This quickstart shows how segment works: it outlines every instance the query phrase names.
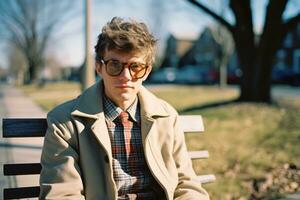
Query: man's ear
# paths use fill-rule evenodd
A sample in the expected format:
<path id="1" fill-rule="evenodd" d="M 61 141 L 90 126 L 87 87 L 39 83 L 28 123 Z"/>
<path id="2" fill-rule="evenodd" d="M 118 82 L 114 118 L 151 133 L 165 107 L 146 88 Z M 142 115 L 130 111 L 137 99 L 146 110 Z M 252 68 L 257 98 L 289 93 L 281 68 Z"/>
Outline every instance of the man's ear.
<path id="1" fill-rule="evenodd" d="M 141 79 L 144 81 L 145 81 L 152 70 L 152 65 L 150 65 L 148 66 L 145 76 Z"/>
<path id="2" fill-rule="evenodd" d="M 102 74 L 102 63 L 101 63 L 98 61 L 95 62 L 96 70 L 97 73 L 100 77 Z"/>

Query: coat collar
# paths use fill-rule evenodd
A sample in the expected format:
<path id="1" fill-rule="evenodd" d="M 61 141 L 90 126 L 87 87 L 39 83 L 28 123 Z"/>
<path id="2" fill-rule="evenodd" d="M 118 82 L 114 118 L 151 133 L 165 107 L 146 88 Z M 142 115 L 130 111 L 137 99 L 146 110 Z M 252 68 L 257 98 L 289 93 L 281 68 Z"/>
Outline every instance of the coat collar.
<path id="1" fill-rule="evenodd" d="M 104 114 L 103 109 L 103 98 L 102 93 L 104 89 L 103 81 L 99 81 L 83 92 L 78 98 L 77 103 L 74 110 L 71 114 L 73 116 L 93 119 L 96 120 L 100 118 L 98 117 L 103 117 Z M 169 115 L 165 107 L 161 101 L 144 87 L 142 86 L 138 94 L 139 99 L 141 108 L 141 114 L 148 118 L 159 117 L 165 117 Z"/>
<path id="2" fill-rule="evenodd" d="M 95 119 L 95 120 L 99 118 L 103 113 L 103 99 L 102 97 L 103 85 L 102 81 L 98 82 L 87 89 L 78 97 L 74 110 L 71 114 L 73 116 L 86 118 Z"/>
<path id="3" fill-rule="evenodd" d="M 141 115 L 144 115 L 149 118 L 160 117 L 164 117 L 169 116 L 169 113 L 166 108 L 165 105 L 162 100 L 158 99 L 155 95 L 150 92 L 143 86 L 141 86 L 141 88 L 138 94 L 139 99 L 141 108 Z"/>

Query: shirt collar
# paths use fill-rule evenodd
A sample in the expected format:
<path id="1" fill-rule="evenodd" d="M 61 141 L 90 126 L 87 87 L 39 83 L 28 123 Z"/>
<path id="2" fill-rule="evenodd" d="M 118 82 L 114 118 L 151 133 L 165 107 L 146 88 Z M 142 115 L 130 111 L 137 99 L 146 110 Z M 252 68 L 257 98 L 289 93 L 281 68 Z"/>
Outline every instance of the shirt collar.
<path id="1" fill-rule="evenodd" d="M 106 95 L 103 95 L 103 104 L 105 116 L 108 120 L 113 121 L 118 117 L 123 110 L 119 107 L 114 104 Z M 138 99 L 137 97 L 134 101 L 126 111 L 127 112 L 128 112 L 130 117 L 133 121 L 138 122 L 140 121 L 140 111 L 139 106 Z"/>
<path id="2" fill-rule="evenodd" d="M 74 117 L 87 118 L 95 120 L 104 118 L 104 107 L 103 109 L 104 104 L 103 101 L 104 89 L 103 79 L 86 90 L 75 100 L 73 100 L 75 104 L 71 114 L 73 118 Z M 168 104 L 162 100 L 158 98 L 146 89 L 143 85 L 138 93 L 138 108 L 137 112 L 141 112 L 135 116 L 143 117 L 151 119 L 158 117 L 165 117 L 170 115 L 170 110 Z"/>

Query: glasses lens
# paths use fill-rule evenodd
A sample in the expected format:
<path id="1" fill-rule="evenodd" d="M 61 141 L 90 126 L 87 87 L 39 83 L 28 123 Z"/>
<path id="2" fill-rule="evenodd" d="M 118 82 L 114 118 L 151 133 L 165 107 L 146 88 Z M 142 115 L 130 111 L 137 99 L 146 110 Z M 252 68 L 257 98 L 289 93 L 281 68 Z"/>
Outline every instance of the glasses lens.
<path id="1" fill-rule="evenodd" d="M 121 64 L 119 61 L 113 60 L 109 60 L 107 64 L 106 65 L 106 69 L 108 74 L 112 76 L 116 76 L 120 74 L 123 68 L 122 62 Z"/>
<path id="2" fill-rule="evenodd" d="M 147 66 L 145 64 L 141 63 L 129 63 L 128 65 L 117 60 L 109 60 L 104 62 L 106 62 L 106 69 L 107 73 L 111 76 L 116 76 L 120 75 L 125 66 L 126 65 L 127 65 L 130 71 L 132 78 L 136 78 L 137 79 L 141 78 L 145 75 L 147 70 Z"/>
<path id="3" fill-rule="evenodd" d="M 132 63 L 129 65 L 130 71 L 130 72 L 133 78 L 141 78 L 145 75 L 147 67 L 146 68 L 145 64 L 139 63 Z"/>

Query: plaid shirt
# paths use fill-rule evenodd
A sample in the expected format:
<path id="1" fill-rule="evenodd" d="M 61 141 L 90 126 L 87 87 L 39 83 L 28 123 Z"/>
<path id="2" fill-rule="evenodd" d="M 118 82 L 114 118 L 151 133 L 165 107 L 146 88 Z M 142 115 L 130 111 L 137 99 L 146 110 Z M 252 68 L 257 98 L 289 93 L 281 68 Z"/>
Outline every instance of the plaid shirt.
<path id="1" fill-rule="evenodd" d="M 104 97 L 104 111 L 109 134 L 110 136 L 112 149 L 113 163 L 112 161 L 114 178 L 118 191 L 118 199 L 135 200 L 158 199 L 156 195 L 159 190 L 159 195 L 162 194 L 148 167 L 144 155 L 140 124 L 141 124 L 139 104 L 137 97 L 132 105 L 128 108 L 126 112 L 123 112 L 121 108 L 117 107 L 106 97 Z M 126 117 L 129 119 L 121 120 L 120 114 Z"/>

